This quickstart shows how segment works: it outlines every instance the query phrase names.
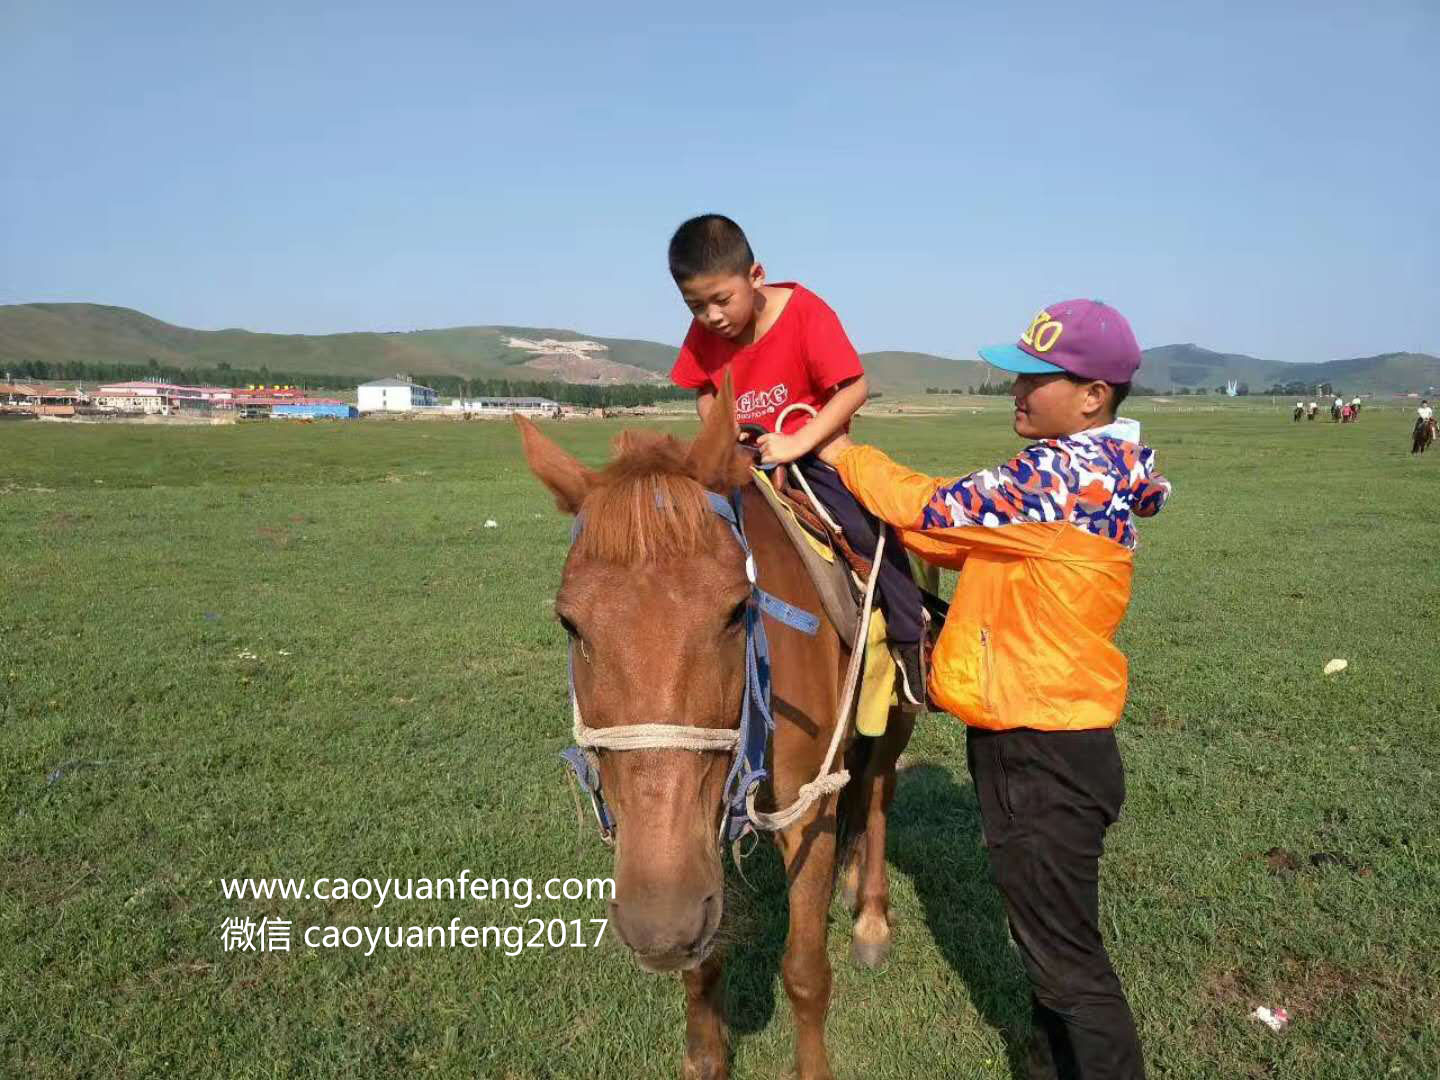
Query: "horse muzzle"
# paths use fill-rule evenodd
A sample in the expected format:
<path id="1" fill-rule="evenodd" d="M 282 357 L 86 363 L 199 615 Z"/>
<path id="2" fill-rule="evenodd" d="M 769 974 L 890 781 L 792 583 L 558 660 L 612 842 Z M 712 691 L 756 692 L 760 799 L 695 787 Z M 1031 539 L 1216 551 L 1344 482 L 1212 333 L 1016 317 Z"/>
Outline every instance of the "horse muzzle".
<path id="1" fill-rule="evenodd" d="M 639 966 L 650 973 L 664 973 L 694 969 L 704 961 L 713 948 L 723 911 L 722 895 L 717 891 L 695 904 L 681 906 L 637 903 L 628 905 L 620 899 L 609 902 L 610 924 L 619 939 L 632 951 Z"/>

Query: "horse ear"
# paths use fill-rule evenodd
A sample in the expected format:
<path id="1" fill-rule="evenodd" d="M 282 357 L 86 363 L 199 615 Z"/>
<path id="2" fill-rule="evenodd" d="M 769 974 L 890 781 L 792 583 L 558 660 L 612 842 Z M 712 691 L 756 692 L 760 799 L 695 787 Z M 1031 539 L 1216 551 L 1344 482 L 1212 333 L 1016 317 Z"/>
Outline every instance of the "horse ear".
<path id="1" fill-rule="evenodd" d="M 566 513 L 575 514 L 596 481 L 596 474 L 586 468 L 539 431 L 531 421 L 517 414 L 512 417 L 520 431 L 524 453 L 529 467 L 534 474 L 555 497 L 558 508 Z"/>
<path id="2" fill-rule="evenodd" d="M 728 368 L 699 435 L 692 444 L 687 457 L 687 465 L 692 476 L 708 489 L 726 493 L 744 483 L 749 475 L 749 464 L 737 447 L 738 428 L 736 423 L 733 384 Z"/>

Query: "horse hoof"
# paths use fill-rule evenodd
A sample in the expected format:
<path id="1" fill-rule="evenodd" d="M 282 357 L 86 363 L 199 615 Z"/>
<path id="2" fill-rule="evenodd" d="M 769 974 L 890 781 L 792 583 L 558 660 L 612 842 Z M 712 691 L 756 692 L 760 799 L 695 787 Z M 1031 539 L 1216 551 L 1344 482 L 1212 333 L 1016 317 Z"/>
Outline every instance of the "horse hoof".
<path id="1" fill-rule="evenodd" d="M 858 939 L 852 939 L 851 948 L 851 959 L 859 967 L 870 969 L 878 968 L 886 962 L 891 950 L 891 945 L 890 941 L 866 942 Z"/>

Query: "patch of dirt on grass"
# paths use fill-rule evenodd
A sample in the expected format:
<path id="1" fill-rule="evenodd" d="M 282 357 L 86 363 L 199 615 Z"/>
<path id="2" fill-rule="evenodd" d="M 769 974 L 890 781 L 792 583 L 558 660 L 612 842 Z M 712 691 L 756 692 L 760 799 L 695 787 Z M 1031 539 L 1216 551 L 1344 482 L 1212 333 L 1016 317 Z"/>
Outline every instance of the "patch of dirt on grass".
<path id="1" fill-rule="evenodd" d="M 54 533 L 67 532 L 73 531 L 80 523 L 91 520 L 92 515 L 82 513 L 78 514 L 67 511 L 56 511 L 49 514 L 44 520 L 43 524 L 46 529 Z"/>
<path id="2" fill-rule="evenodd" d="M 1296 958 L 1285 961 L 1283 975 L 1275 982 L 1274 999 L 1287 1009 L 1293 1018 L 1319 1014 L 1327 1004 L 1339 997 L 1346 996 L 1374 986 L 1373 981 L 1361 972 L 1347 971 L 1326 962 L 1305 963 Z"/>
<path id="3" fill-rule="evenodd" d="M 1304 857 L 1283 847 L 1273 847 L 1264 852 L 1246 857 L 1262 860 L 1270 873 L 1279 876 L 1287 876 L 1303 872 L 1319 872 L 1328 867 L 1338 867 L 1349 871 L 1357 877 L 1366 878 L 1373 876 L 1373 868 L 1345 854 L 1331 851 L 1318 851 Z"/>
<path id="4" fill-rule="evenodd" d="M 1300 862 L 1297 856 L 1286 848 L 1273 847 L 1262 854 L 1262 858 L 1270 872 L 1277 875 L 1297 872 L 1300 868 Z"/>
<path id="5" fill-rule="evenodd" d="M 269 541 L 275 548 L 282 549 L 288 547 L 291 541 L 290 531 L 284 526 L 262 526 L 257 529 L 257 536 L 261 539 Z"/>
<path id="6" fill-rule="evenodd" d="M 1242 1004 L 1254 996 L 1254 989 L 1246 974 L 1232 969 L 1226 969 L 1212 975 L 1205 980 L 1202 986 L 1202 997 L 1224 1006 Z"/>
<path id="7" fill-rule="evenodd" d="M 84 861 L 78 865 L 60 866 L 53 862 L 28 855 L 20 855 L 0 862 L 0 880 L 5 881 L 7 890 L 23 897 L 36 907 L 47 907 L 61 902 L 76 894 L 86 885 L 100 879 L 97 868 Z"/>

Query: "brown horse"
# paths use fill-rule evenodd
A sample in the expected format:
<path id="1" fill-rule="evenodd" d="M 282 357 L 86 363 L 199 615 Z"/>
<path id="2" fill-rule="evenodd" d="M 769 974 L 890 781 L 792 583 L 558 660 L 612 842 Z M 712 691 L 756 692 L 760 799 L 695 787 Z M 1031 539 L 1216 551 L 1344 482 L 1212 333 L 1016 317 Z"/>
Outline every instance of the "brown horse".
<path id="1" fill-rule="evenodd" d="M 737 448 L 733 402 L 726 386 L 693 445 L 657 433 L 625 432 L 617 441 L 617 457 L 598 473 L 583 466 L 518 416 L 529 467 L 568 513 L 582 515 L 582 525 L 565 564 L 554 610 L 574 643 L 574 692 L 585 725 L 598 729 L 650 722 L 734 730 L 738 723 L 745 681 L 743 614 L 752 592 L 745 559 L 728 525 L 709 509 L 706 493 L 740 490 L 747 534 L 758 572 L 759 587 L 800 608 L 819 614 L 822 603 L 780 524 L 751 483 L 750 460 Z M 711 751 L 643 749 L 598 752 L 599 779 L 615 825 L 615 894 L 609 925 L 646 971 L 682 973 L 687 1005 L 684 1077 L 724 1078 L 730 1070 L 722 996 L 722 957 L 714 946 L 723 911 L 724 873 L 718 837 L 729 754 Z M 885 848 L 886 814 L 895 789 L 895 764 L 913 729 L 913 717 L 896 710 L 881 738 L 847 738 L 844 761 L 853 778 L 841 792 L 820 798 L 794 825 L 774 835 L 788 875 L 789 930 L 781 972 L 796 1023 L 795 1074 L 803 1080 L 832 1077 L 824 1036 L 832 978 L 826 950 L 827 916 L 839 865 L 840 834 L 853 839 L 845 869 L 847 898 L 855 917 L 851 954 L 859 963 L 878 964 L 888 953 L 891 935 Z M 775 722 L 770 779 L 758 801 L 763 809 L 793 804 L 802 785 L 814 779 L 831 741 L 848 651 L 827 621 L 814 636 L 768 620 Z"/>
<path id="2" fill-rule="evenodd" d="M 1427 420 L 1417 419 L 1414 427 L 1412 441 L 1412 453 L 1424 453 L 1433 442 L 1436 437 L 1437 420 L 1433 417 Z"/>

